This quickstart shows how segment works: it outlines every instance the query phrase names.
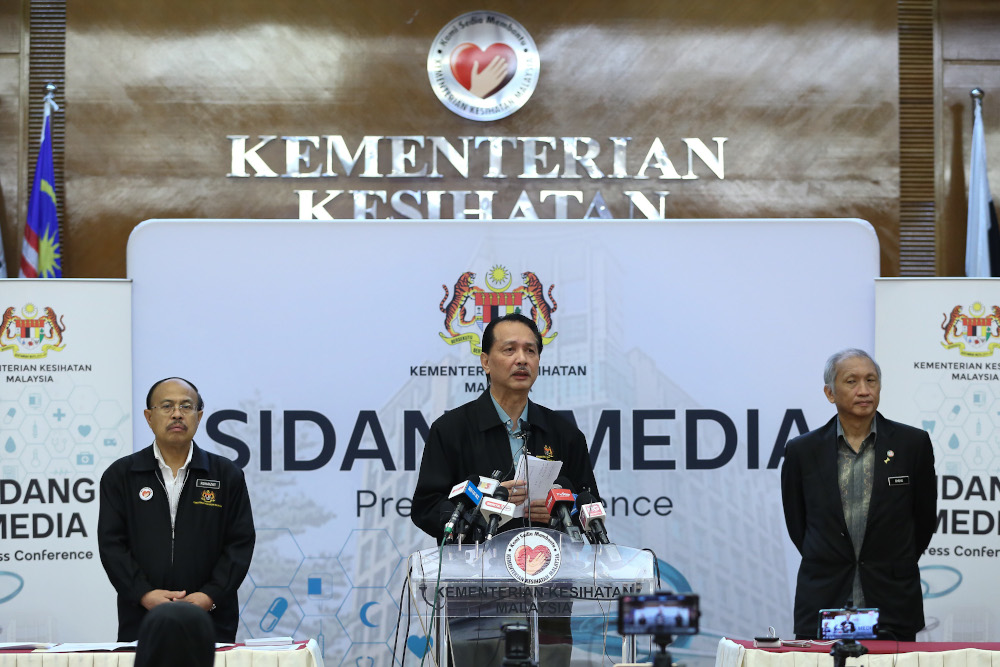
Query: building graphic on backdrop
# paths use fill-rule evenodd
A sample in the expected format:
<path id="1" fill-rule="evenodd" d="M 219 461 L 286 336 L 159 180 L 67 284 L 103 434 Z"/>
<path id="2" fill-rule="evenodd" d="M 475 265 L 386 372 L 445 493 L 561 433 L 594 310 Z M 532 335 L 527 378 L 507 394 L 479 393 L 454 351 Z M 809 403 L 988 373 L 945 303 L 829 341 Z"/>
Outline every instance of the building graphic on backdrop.
<path id="1" fill-rule="evenodd" d="M 701 636 L 678 642 L 689 664 L 699 664 L 698 651 L 712 656 L 720 635 L 749 636 L 758 631 L 759 619 L 790 627 L 790 608 L 776 592 L 792 590 L 782 550 L 784 525 L 775 521 L 762 528 L 755 516 L 781 516 L 776 471 L 748 475 L 732 465 L 712 471 L 668 470 L 647 470 L 631 473 L 629 488 L 621 488 L 621 472 L 609 472 L 610 434 L 605 432 L 594 474 L 608 507 L 608 529 L 614 543 L 654 549 L 666 589 L 696 592 L 714 603 L 703 619 Z M 621 293 L 620 266 L 599 251 L 586 251 L 586 258 L 574 255 L 531 266 L 556 282 L 564 299 L 556 344 L 545 346 L 540 362 L 543 367 L 577 366 L 587 358 L 588 376 L 541 375 L 532 390 L 531 400 L 561 411 L 570 411 L 592 447 L 601 422 L 618 410 L 622 416 L 616 427 L 620 470 L 635 470 L 632 446 L 633 422 L 624 406 L 667 408 L 677 416 L 656 432 L 671 439 L 673 451 L 684 448 L 684 412 L 702 407 L 666 375 L 643 349 L 626 349 L 622 338 L 623 304 L 602 295 Z M 350 578 L 364 582 L 370 602 L 388 593 L 402 606 L 402 622 L 410 624 L 400 629 L 396 655 L 419 660 L 426 648 L 426 628 L 421 624 L 414 601 L 405 598 L 406 554 L 432 546 L 434 542 L 407 520 L 382 512 L 357 522 L 366 553 L 388 554 L 383 563 L 356 559 Z M 391 415 L 418 408 L 429 424 L 446 410 L 473 399 L 462 377 L 435 376 L 410 379 L 380 411 Z M 610 607 L 608 629 L 600 618 L 574 620 L 574 645 L 600 663 L 603 650 L 614 656 L 617 637 Z M 382 499 L 409 498 L 416 483 L 416 472 L 386 473 L 378 463 L 367 463 L 362 487 Z M 388 441 L 401 448 L 407 428 L 399 420 L 385 425 Z M 494 287 L 505 284 L 497 265 L 489 263 L 495 255 L 484 252 L 467 266 L 493 266 Z M 722 449 L 722 437 L 715 433 L 701 433 L 702 447 L 715 452 Z M 466 365 L 466 354 L 457 351 L 436 361 L 437 366 Z M 469 296 L 468 327 L 476 326 Z M 471 287 L 477 276 L 462 274 Z"/>
<path id="2" fill-rule="evenodd" d="M 512 288 L 514 277 L 510 270 L 503 264 L 493 264 L 486 274 L 484 289 L 475 284 L 477 274 L 472 271 L 463 272 L 456 281 L 450 293 L 447 284 L 442 284 L 444 295 L 437 308 L 444 314 L 444 332 L 439 333 L 442 339 L 450 345 L 469 342 L 471 354 L 478 356 L 481 352 L 481 334 L 491 321 L 510 313 L 521 313 L 531 318 L 538 326 L 544 345 L 548 345 L 558 334 L 553 327 L 553 314 L 559 306 L 552 295 L 556 284 L 550 284 L 546 293 L 543 283 L 533 271 L 525 270 L 519 275 L 523 284 Z"/>
<path id="3" fill-rule="evenodd" d="M 945 312 L 941 327 L 944 332 L 942 345 L 947 349 L 958 349 L 961 356 L 978 357 L 992 356 L 995 348 L 1000 347 L 1000 306 L 994 305 L 988 308 L 979 300 L 965 308 L 961 305 L 954 306 L 949 314 Z"/>
<path id="4" fill-rule="evenodd" d="M 66 327 L 62 317 L 58 317 L 52 307 L 39 308 L 29 302 L 20 309 L 20 316 L 15 306 L 10 306 L 5 309 L 0 324 L 0 352 L 11 350 L 15 358 L 34 359 L 46 357 L 49 351 L 60 351 L 64 349 L 63 333 Z"/>

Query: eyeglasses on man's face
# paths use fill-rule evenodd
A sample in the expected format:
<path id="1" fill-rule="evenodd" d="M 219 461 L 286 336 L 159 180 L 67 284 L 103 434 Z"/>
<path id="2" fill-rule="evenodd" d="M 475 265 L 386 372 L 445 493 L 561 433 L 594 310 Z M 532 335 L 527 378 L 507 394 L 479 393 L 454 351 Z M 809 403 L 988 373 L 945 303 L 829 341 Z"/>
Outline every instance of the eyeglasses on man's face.
<path id="1" fill-rule="evenodd" d="M 184 402 L 177 404 L 170 402 L 166 402 L 152 407 L 152 408 L 165 416 L 171 416 L 177 411 L 186 416 L 194 412 L 196 408 L 194 404 L 190 402 Z"/>

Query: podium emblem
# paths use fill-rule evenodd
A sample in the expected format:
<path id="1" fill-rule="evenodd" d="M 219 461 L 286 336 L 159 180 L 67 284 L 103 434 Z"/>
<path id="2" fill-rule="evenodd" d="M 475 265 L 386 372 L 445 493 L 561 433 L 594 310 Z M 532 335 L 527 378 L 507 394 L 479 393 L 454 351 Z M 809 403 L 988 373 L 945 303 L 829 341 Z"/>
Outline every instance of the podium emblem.
<path id="1" fill-rule="evenodd" d="M 526 529 L 511 540 L 505 552 L 505 564 L 510 575 L 516 580 L 525 585 L 534 586 L 546 583 L 558 573 L 561 560 L 561 552 L 558 544 L 550 535 L 538 530 Z"/>

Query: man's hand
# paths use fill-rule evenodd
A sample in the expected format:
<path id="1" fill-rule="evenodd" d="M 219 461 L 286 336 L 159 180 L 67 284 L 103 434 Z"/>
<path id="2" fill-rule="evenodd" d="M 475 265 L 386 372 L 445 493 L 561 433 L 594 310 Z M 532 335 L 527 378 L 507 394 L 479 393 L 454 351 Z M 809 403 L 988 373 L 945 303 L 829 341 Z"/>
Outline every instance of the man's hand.
<path id="1" fill-rule="evenodd" d="M 517 506 L 521 505 L 527 500 L 526 482 L 523 480 L 510 480 L 499 483 L 510 491 L 510 495 L 507 501 Z M 525 512 L 527 518 L 534 523 L 543 523 L 547 525 L 550 519 L 550 514 L 546 507 L 546 501 L 543 499 L 531 501 Z"/>
<path id="2" fill-rule="evenodd" d="M 550 520 L 551 516 L 546 506 L 546 501 L 542 499 L 531 501 L 527 511 L 528 517 L 532 523 L 543 523 L 547 526 Z"/>
<path id="3" fill-rule="evenodd" d="M 194 592 L 189 595 L 179 598 L 179 601 L 192 603 L 200 607 L 206 611 L 211 611 L 214 605 L 213 599 L 201 592 Z"/>
<path id="4" fill-rule="evenodd" d="M 162 589 L 155 589 L 144 594 L 140 601 L 143 607 L 149 610 L 158 605 L 184 598 L 186 591 L 170 591 Z"/>
<path id="5" fill-rule="evenodd" d="M 508 502 L 516 506 L 520 505 L 527 499 L 526 482 L 523 480 L 509 480 L 500 483 L 500 485 L 508 489 L 510 496 L 509 494 Z"/>

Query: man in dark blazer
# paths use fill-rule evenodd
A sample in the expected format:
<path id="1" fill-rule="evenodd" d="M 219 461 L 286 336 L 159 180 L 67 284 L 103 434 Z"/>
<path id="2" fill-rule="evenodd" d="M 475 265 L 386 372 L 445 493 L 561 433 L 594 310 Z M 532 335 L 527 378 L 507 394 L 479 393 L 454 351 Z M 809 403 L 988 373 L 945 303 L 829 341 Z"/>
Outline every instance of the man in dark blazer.
<path id="1" fill-rule="evenodd" d="M 444 525 L 456 505 L 447 497 L 453 486 L 473 475 L 499 478 L 510 493 L 509 503 L 524 505 L 528 490 L 526 480 L 514 480 L 516 453 L 523 451 L 540 458 L 563 461 L 560 476 L 566 478 L 576 493 L 587 487 L 595 497 L 599 495 L 584 435 L 577 427 L 550 409 L 528 400 L 528 392 L 537 378 L 542 344 L 541 336 L 534 321 L 516 312 L 490 322 L 483 334 L 481 361 L 490 385 L 478 398 L 446 413 L 432 424 L 424 449 L 411 509 L 411 520 L 420 528 L 440 542 Z M 550 518 L 543 499 L 529 502 L 524 520 L 516 519 L 504 524 L 502 531 L 533 524 L 547 527 Z"/>
<path id="2" fill-rule="evenodd" d="M 488 379 L 488 388 L 477 399 L 447 412 L 432 423 L 425 446 L 411 508 L 411 521 L 439 542 L 444 535 L 444 525 L 456 506 L 448 497 L 453 486 L 473 475 L 496 478 L 510 491 L 509 502 L 525 506 L 525 518 L 508 521 L 501 531 L 530 525 L 548 527 L 550 516 L 543 499 L 526 502 L 530 480 L 514 480 L 515 462 L 523 451 L 539 458 L 562 461 L 560 475 L 577 493 L 585 488 L 599 498 L 585 437 L 576 426 L 548 408 L 529 401 L 528 394 L 537 377 L 543 342 L 535 322 L 519 313 L 512 313 L 491 321 L 483 332 L 481 362 Z M 473 614 L 468 618 L 450 620 L 450 638 L 456 665 L 499 667 L 504 656 L 498 648 L 504 622 L 523 622 L 523 617 L 477 617 Z M 539 618 L 540 665 L 561 667 L 570 665 L 572 641 L 569 617 Z"/>
<path id="3" fill-rule="evenodd" d="M 933 449 L 927 432 L 889 420 L 877 412 L 881 385 L 881 369 L 863 350 L 849 349 L 830 356 L 824 372 L 824 392 L 838 414 L 824 426 L 788 441 L 780 479 L 787 532 L 802 556 L 797 580 L 794 613 L 794 631 L 801 638 L 817 637 L 819 610 L 848 606 L 879 608 L 880 636 L 911 642 L 925 625 L 918 560 L 932 538 L 936 519 L 936 494 Z"/>
<path id="4" fill-rule="evenodd" d="M 155 437 L 152 445 L 115 461 L 101 478 L 97 537 L 101 561 L 118 595 L 118 642 L 136 641 L 147 612 L 163 604 L 193 604 L 208 612 L 215 629 L 215 642 L 234 643 L 239 623 L 238 590 L 250 567 L 255 541 L 255 531 L 250 500 L 243 471 L 224 457 L 202 450 L 193 440 L 203 415 L 204 402 L 198 389 L 188 380 L 174 377 L 158 381 L 148 391 L 144 415 Z"/>

